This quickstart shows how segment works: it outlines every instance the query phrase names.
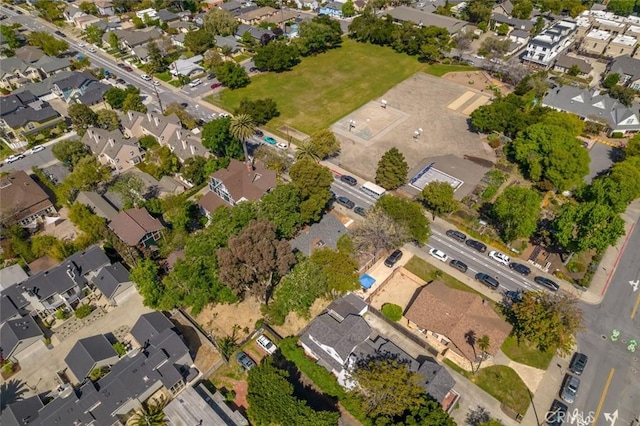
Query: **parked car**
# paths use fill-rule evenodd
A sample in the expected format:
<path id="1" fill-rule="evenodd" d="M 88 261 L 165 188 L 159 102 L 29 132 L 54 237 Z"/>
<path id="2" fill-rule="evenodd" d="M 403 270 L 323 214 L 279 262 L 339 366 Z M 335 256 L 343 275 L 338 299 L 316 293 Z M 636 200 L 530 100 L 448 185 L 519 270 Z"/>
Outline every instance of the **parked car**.
<path id="1" fill-rule="evenodd" d="M 269 136 L 265 136 L 263 139 L 266 143 L 272 145 L 276 145 L 277 142 L 273 137 Z"/>
<path id="2" fill-rule="evenodd" d="M 356 186 L 357 184 L 357 179 L 349 175 L 341 175 L 340 180 L 340 181 L 345 183 L 351 186 Z"/>
<path id="3" fill-rule="evenodd" d="M 97 51 L 96 48 L 92 47 L 88 48 L 87 51 L 91 53 L 95 53 Z"/>
<path id="4" fill-rule="evenodd" d="M 505 254 L 497 251 L 490 251 L 488 255 L 490 258 L 498 262 L 508 266 L 510 262 L 510 258 Z"/>
<path id="5" fill-rule="evenodd" d="M 343 196 L 339 196 L 336 198 L 336 202 L 341 205 L 347 208 L 348 209 L 352 209 L 355 207 L 355 203 L 348 198 Z"/>
<path id="6" fill-rule="evenodd" d="M 126 65 L 123 63 L 117 63 L 117 66 L 120 68 L 124 68 Z M 80 48 L 81 47 L 85 46 L 83 44 L 79 44 Z"/>
<path id="7" fill-rule="evenodd" d="M 31 154 L 36 153 L 42 151 L 46 149 L 46 147 L 41 145 L 38 145 L 29 150 L 28 153 Z"/>
<path id="8" fill-rule="evenodd" d="M 475 279 L 480 282 L 489 287 L 496 289 L 500 286 L 498 280 L 492 277 L 485 273 L 480 272 L 475 275 Z"/>
<path id="9" fill-rule="evenodd" d="M 54 34 L 58 35 L 59 37 L 66 38 L 66 35 L 60 31 L 59 30 L 55 30 L 57 31 L 54 31 Z"/>
<path id="10" fill-rule="evenodd" d="M 566 418 L 568 410 L 567 405 L 560 401 L 555 399 L 547 412 L 545 416 L 545 420 L 548 426 L 561 426 Z"/>
<path id="11" fill-rule="evenodd" d="M 462 272 L 465 273 L 467 272 L 468 268 L 466 264 L 459 260 L 457 260 L 453 259 L 455 260 L 451 260 L 449 264 L 456 269 L 457 269 Z"/>
<path id="12" fill-rule="evenodd" d="M 116 81 L 116 83 L 120 84 L 124 84 L 122 85 L 126 84 L 126 81 L 125 80 L 121 78 L 117 78 Z"/>
<path id="13" fill-rule="evenodd" d="M 190 105 L 187 104 L 189 103 L 184 102 L 180 103 L 180 106 L 184 108 L 186 108 Z"/>
<path id="14" fill-rule="evenodd" d="M 435 248 L 432 248 L 429 252 L 430 255 L 443 262 L 445 262 L 448 260 L 448 256 L 443 252 Z"/>
<path id="15" fill-rule="evenodd" d="M 256 366 L 256 363 L 244 352 L 242 351 L 237 354 L 236 359 L 241 366 L 246 370 L 248 371 L 252 369 L 252 368 Z"/>
<path id="16" fill-rule="evenodd" d="M 451 229 L 446 231 L 446 235 L 458 241 L 459 242 L 463 242 L 467 239 L 465 234 L 461 232 L 456 230 Z"/>
<path id="17" fill-rule="evenodd" d="M 467 239 L 465 242 L 466 245 L 482 253 L 486 252 L 487 248 L 488 247 L 484 244 L 478 241 L 471 239 Z"/>
<path id="18" fill-rule="evenodd" d="M 262 131 L 258 129 L 255 130 L 255 135 L 259 136 L 260 137 L 264 136 L 264 135 L 263 131 Z"/>
<path id="19" fill-rule="evenodd" d="M 367 211 L 365 208 L 358 206 L 357 205 L 354 209 L 354 212 L 359 215 L 364 217 L 365 216 L 366 216 Z"/>
<path id="20" fill-rule="evenodd" d="M 288 145 L 286 143 L 280 142 L 275 145 L 280 149 L 284 150 L 288 149 Z"/>
<path id="21" fill-rule="evenodd" d="M 256 67 L 252 67 L 248 70 L 253 73 L 254 72 L 259 72 L 259 69 Z"/>
<path id="22" fill-rule="evenodd" d="M 260 347 L 265 350 L 268 354 L 272 354 L 277 350 L 277 346 L 269 339 L 264 335 L 262 334 L 257 338 L 257 342 Z"/>
<path id="23" fill-rule="evenodd" d="M 510 290 L 505 292 L 505 297 L 513 303 L 521 302 L 523 297 L 524 292 L 522 291 L 516 291 Z"/>
<path id="24" fill-rule="evenodd" d="M 216 78 L 215 74 L 211 74 L 207 75 L 207 80 L 211 80 Z"/>
<path id="25" fill-rule="evenodd" d="M 559 285 L 553 281 L 545 277 L 535 276 L 534 280 L 537 284 L 541 285 L 553 292 L 557 292 L 559 289 Z"/>
<path id="26" fill-rule="evenodd" d="M 197 86 L 201 83 L 201 80 L 199 79 L 195 79 L 189 83 L 189 87 L 193 88 Z"/>
<path id="27" fill-rule="evenodd" d="M 160 86 L 161 84 L 159 80 L 153 80 L 152 84 L 155 86 Z"/>
<path id="28" fill-rule="evenodd" d="M 124 70 L 128 72 L 132 72 L 133 70 L 133 68 L 129 66 L 124 66 L 123 69 Z"/>
<path id="29" fill-rule="evenodd" d="M 572 403 L 574 402 L 580 387 L 580 380 L 575 376 L 568 374 L 566 374 L 563 386 L 561 389 L 560 396 L 562 400 L 568 403 Z"/>
<path id="30" fill-rule="evenodd" d="M 569 370 L 573 373 L 579 376 L 583 373 L 588 361 L 588 357 L 584 354 L 576 352 L 573 357 L 569 366 Z"/>
<path id="31" fill-rule="evenodd" d="M 214 90 L 218 88 L 223 86 L 223 84 L 218 82 L 219 83 L 215 83 L 211 85 L 211 89 Z"/>
<path id="32" fill-rule="evenodd" d="M 16 154 L 18 155 L 11 155 L 5 159 L 5 163 L 7 163 L 9 164 L 19 160 L 25 158 L 25 155 L 21 154 Z"/>
<path id="33" fill-rule="evenodd" d="M 390 268 L 392 267 L 402 258 L 403 254 L 401 250 L 397 249 L 386 258 L 384 262 L 385 266 L 386 266 Z"/>
<path id="34" fill-rule="evenodd" d="M 518 263 L 512 262 L 508 264 L 510 269 L 515 271 L 524 276 L 528 276 L 531 272 L 530 268 L 525 265 Z"/>
<path id="35" fill-rule="evenodd" d="M 144 81 L 149 81 L 153 78 L 146 74 L 142 74 L 144 75 L 141 75 L 141 79 L 146 80 Z"/>

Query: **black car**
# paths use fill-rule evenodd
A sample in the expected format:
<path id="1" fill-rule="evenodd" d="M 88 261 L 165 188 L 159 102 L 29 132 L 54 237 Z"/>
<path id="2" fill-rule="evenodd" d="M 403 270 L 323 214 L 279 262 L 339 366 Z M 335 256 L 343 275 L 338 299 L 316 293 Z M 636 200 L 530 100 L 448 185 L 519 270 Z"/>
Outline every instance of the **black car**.
<path id="1" fill-rule="evenodd" d="M 555 399 L 546 414 L 545 417 L 546 424 L 552 426 L 559 426 L 563 424 L 567 414 L 568 409 L 567 405 L 560 401 Z"/>
<path id="2" fill-rule="evenodd" d="M 464 242 L 466 240 L 466 236 L 465 234 L 461 232 L 456 230 L 451 229 L 446 231 L 446 235 L 460 242 Z"/>
<path id="3" fill-rule="evenodd" d="M 578 376 L 582 374 L 585 368 L 588 361 L 588 357 L 584 354 L 576 352 L 573 357 L 569 366 L 570 371 Z"/>
<path id="4" fill-rule="evenodd" d="M 7 15 L 0 15 L 0 20 L 2 20 L 7 19 Z"/>
<path id="5" fill-rule="evenodd" d="M 256 67 L 251 67 L 249 71 L 252 72 L 259 72 L 259 69 Z"/>
<path id="6" fill-rule="evenodd" d="M 356 186 L 357 184 L 357 180 L 353 177 L 349 175 L 342 175 L 339 180 L 351 186 Z"/>
<path id="7" fill-rule="evenodd" d="M 257 365 L 256 364 L 245 352 L 242 351 L 237 354 L 236 359 L 241 366 L 246 370 L 248 371 Z"/>
<path id="8" fill-rule="evenodd" d="M 355 207 L 355 203 L 348 198 L 343 196 L 338 196 L 336 199 L 337 203 L 349 209 L 353 209 Z"/>
<path id="9" fill-rule="evenodd" d="M 357 205 L 354 209 L 354 212 L 359 215 L 365 217 L 367 212 L 365 208 L 358 206 Z"/>
<path id="10" fill-rule="evenodd" d="M 397 249 L 390 255 L 386 258 L 384 262 L 385 266 L 392 268 L 390 267 L 392 267 L 401 259 L 403 254 L 401 250 Z"/>
<path id="11" fill-rule="evenodd" d="M 499 282 L 494 278 L 485 273 L 478 273 L 475 275 L 475 279 L 479 281 L 485 285 L 494 289 L 498 288 L 499 284 Z"/>
<path id="12" fill-rule="evenodd" d="M 210 74 L 208 75 L 207 76 L 207 80 L 211 80 L 216 78 L 216 75 L 214 74 Z"/>
<path id="13" fill-rule="evenodd" d="M 264 136 L 264 135 L 263 131 L 262 131 L 258 129 L 255 130 L 255 135 L 259 136 L 260 137 Z"/>
<path id="14" fill-rule="evenodd" d="M 528 276 L 531 272 L 530 268 L 525 265 L 518 263 L 513 262 L 509 264 L 509 268 L 520 274 L 524 276 Z"/>
<path id="15" fill-rule="evenodd" d="M 464 273 L 466 273 L 468 268 L 466 264 L 461 261 L 457 260 L 453 259 L 455 260 L 451 260 L 449 264 L 453 267 Z"/>
<path id="16" fill-rule="evenodd" d="M 205 120 L 200 118 L 201 119 L 197 119 L 196 122 L 198 126 L 204 126 L 206 124 Z"/>
<path id="17" fill-rule="evenodd" d="M 523 297 L 523 292 L 521 291 L 516 291 L 510 290 L 505 292 L 505 297 L 512 303 L 517 303 L 522 301 Z"/>
<path id="18" fill-rule="evenodd" d="M 116 81 L 116 83 L 121 84 L 126 84 L 126 81 L 125 80 L 121 78 L 117 78 Z"/>
<path id="19" fill-rule="evenodd" d="M 15 11 L 18 15 L 22 15 L 23 13 L 20 9 L 16 9 Z"/>
<path id="20" fill-rule="evenodd" d="M 180 103 L 180 106 L 184 108 L 187 108 L 188 107 L 188 103 L 184 102 Z"/>
<path id="21" fill-rule="evenodd" d="M 478 241 L 470 239 L 467 239 L 465 242 L 466 245 L 482 253 L 485 253 L 487 249 L 486 245 Z"/>
<path id="22" fill-rule="evenodd" d="M 58 30 L 57 30 L 53 33 L 55 34 L 59 36 L 59 37 L 66 38 L 66 35 L 60 31 Z"/>
<path id="23" fill-rule="evenodd" d="M 120 68 L 124 68 L 126 65 L 123 63 L 117 63 L 117 66 Z"/>
<path id="24" fill-rule="evenodd" d="M 537 284 L 541 285 L 553 292 L 557 292 L 559 289 L 559 285 L 553 281 L 545 277 L 535 276 L 534 280 Z"/>

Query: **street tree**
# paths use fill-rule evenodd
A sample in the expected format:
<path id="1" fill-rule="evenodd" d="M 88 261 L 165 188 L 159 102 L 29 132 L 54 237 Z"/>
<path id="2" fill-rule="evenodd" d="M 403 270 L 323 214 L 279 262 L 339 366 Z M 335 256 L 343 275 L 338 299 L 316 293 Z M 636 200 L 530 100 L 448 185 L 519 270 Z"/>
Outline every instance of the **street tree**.
<path id="1" fill-rule="evenodd" d="M 109 44 L 112 49 L 119 49 L 120 45 L 119 44 L 119 38 L 115 32 L 111 31 L 109 34 Z"/>
<path id="2" fill-rule="evenodd" d="M 380 198 L 376 203 L 376 207 L 381 209 L 391 218 L 407 230 L 410 238 L 415 241 L 421 244 L 426 243 L 430 235 L 430 227 L 428 219 L 424 215 L 422 207 L 418 202 L 388 194 Z"/>
<path id="3" fill-rule="evenodd" d="M 199 156 L 195 156 L 185 160 L 184 164 L 183 164 L 181 173 L 184 178 L 190 181 L 195 185 L 199 185 L 203 183 L 207 180 L 208 175 L 206 169 L 207 160 L 203 157 Z"/>
<path id="4" fill-rule="evenodd" d="M 58 1 L 50 0 L 41 0 L 35 3 L 34 2 L 34 7 L 42 18 L 50 22 L 55 23 L 64 19 L 63 14 L 63 8 Z"/>
<path id="5" fill-rule="evenodd" d="M 219 249 L 217 253 L 220 280 L 232 289 L 238 297 L 243 298 L 251 295 L 265 301 L 272 290 L 273 285 L 288 272 L 291 266 L 296 262 L 288 241 L 277 239 L 274 225 L 267 221 L 254 221 L 236 236 L 230 238 L 227 247 Z"/>
<path id="6" fill-rule="evenodd" d="M 246 86 L 250 83 L 250 79 L 245 69 L 234 61 L 226 61 L 215 68 L 215 73 L 217 78 L 222 84 L 231 89 L 241 88 Z"/>
<path id="7" fill-rule="evenodd" d="M 74 103 L 68 107 L 68 114 L 74 129 L 79 136 L 83 136 L 88 128 L 98 125 L 98 115 L 85 104 Z"/>
<path id="8" fill-rule="evenodd" d="M 496 200 L 492 207 L 492 213 L 495 220 L 496 226 L 501 232 L 501 236 L 504 241 L 509 243 L 520 237 L 528 238 L 535 232 L 540 215 L 541 205 L 542 200 L 536 191 L 528 188 L 517 186 L 512 186 L 505 189 L 501 195 Z"/>
<path id="9" fill-rule="evenodd" d="M 585 187 L 579 194 L 582 201 L 592 201 L 598 204 L 605 204 L 610 206 L 615 213 L 623 213 L 633 200 L 640 198 L 640 157 L 636 157 L 629 157 L 622 161 L 615 164 L 607 175 L 601 176 L 593 180 L 591 184 Z"/>
<path id="10" fill-rule="evenodd" d="M 310 160 L 316 162 L 320 162 L 320 156 L 317 151 L 317 148 L 310 139 L 304 141 L 300 144 L 298 146 L 295 152 L 295 160 L 301 160 L 305 159 Z"/>
<path id="11" fill-rule="evenodd" d="M 229 131 L 231 135 L 242 143 L 243 152 L 244 152 L 245 161 L 249 164 L 251 160 L 249 156 L 247 142 L 249 138 L 255 134 L 256 125 L 251 116 L 247 114 L 237 114 L 231 118 L 230 123 Z"/>
<path id="12" fill-rule="evenodd" d="M 104 109 L 98 111 L 97 116 L 97 126 L 103 129 L 110 131 L 117 130 L 120 126 L 120 119 L 117 113 L 112 110 Z"/>
<path id="13" fill-rule="evenodd" d="M 352 238 L 355 250 L 361 253 L 368 253 L 376 255 L 383 252 L 390 251 L 399 247 L 408 241 L 409 237 L 409 233 L 407 229 L 389 216 L 381 209 L 374 209 L 367 214 L 364 221 L 357 225 L 352 234 Z"/>
<path id="14" fill-rule="evenodd" d="M 69 46 L 66 41 L 58 39 L 48 32 L 44 31 L 35 31 L 27 34 L 27 40 L 30 45 L 40 47 L 45 54 L 51 56 L 59 56 L 63 52 L 67 50 Z"/>
<path id="15" fill-rule="evenodd" d="M 184 39 L 184 44 L 186 48 L 193 53 L 197 55 L 202 54 L 210 48 L 212 47 L 215 40 L 211 33 L 210 33 L 205 29 L 200 29 L 196 31 L 192 30 L 186 33 Z"/>
<path id="16" fill-rule="evenodd" d="M 112 190 L 120 195 L 124 208 L 131 208 L 135 205 L 144 201 L 145 189 L 145 185 L 141 178 L 137 174 L 127 173 L 118 177 L 111 187 Z"/>
<path id="17" fill-rule="evenodd" d="M 254 57 L 254 64 L 258 69 L 266 71 L 281 72 L 290 70 L 300 62 L 300 54 L 296 46 L 282 41 L 272 41 L 267 44 L 256 48 L 256 53 Z"/>
<path id="18" fill-rule="evenodd" d="M 553 222 L 554 236 L 560 245 L 573 252 L 581 252 L 590 248 L 602 253 L 607 247 L 616 243 L 617 239 L 625 234 L 624 221 L 609 205 L 591 202 L 576 204 L 568 203 L 563 206 L 560 212 Z"/>
<path id="19" fill-rule="evenodd" d="M 139 94 L 135 93 L 126 94 L 121 108 L 123 113 L 125 113 L 128 111 L 136 111 L 144 114 L 147 112 L 147 108 Z"/>
<path id="20" fill-rule="evenodd" d="M 239 23 L 235 17 L 231 13 L 219 8 L 211 8 L 204 17 L 204 27 L 206 31 L 213 35 L 228 36 L 232 35 L 235 33 Z"/>
<path id="21" fill-rule="evenodd" d="M 314 132 L 311 136 L 310 141 L 315 152 L 321 160 L 323 160 L 336 155 L 340 153 L 340 143 L 337 139 L 332 131 L 328 129 L 324 129 Z"/>
<path id="22" fill-rule="evenodd" d="M 73 169 L 81 158 L 91 155 L 85 144 L 76 139 L 69 139 L 56 143 L 52 148 L 52 153 L 54 157 L 65 165 L 69 166 Z"/>
<path id="23" fill-rule="evenodd" d="M 275 227 L 278 238 L 291 239 L 299 229 L 302 224 L 302 216 L 300 212 L 301 197 L 299 189 L 292 184 L 280 184 L 263 196 L 258 204 L 258 218 L 270 221 Z"/>
<path id="24" fill-rule="evenodd" d="M 324 247 L 313 251 L 310 257 L 311 261 L 321 267 L 321 275 L 326 278 L 327 286 L 327 295 L 332 298 L 336 298 L 348 292 L 357 290 L 360 286 L 357 273 L 358 267 L 358 262 L 352 257 L 350 253 L 340 250 L 336 251 Z"/>
<path id="25" fill-rule="evenodd" d="M 383 154 L 383 155 L 378 163 L 376 173 L 376 182 L 386 189 L 389 190 L 396 189 L 403 185 L 407 182 L 407 176 L 409 168 L 404 156 L 396 147 L 394 147 Z"/>
<path id="26" fill-rule="evenodd" d="M 10 49 L 15 49 L 21 46 L 22 43 L 18 37 L 17 37 L 15 29 L 11 26 L 5 25 L 0 25 L 0 34 Z"/>
<path id="27" fill-rule="evenodd" d="M 448 182 L 433 181 L 426 185 L 418 196 L 418 200 L 422 202 L 428 210 L 432 211 L 432 216 L 434 220 L 437 215 L 441 215 L 453 212 L 459 207 L 458 203 L 454 198 L 454 193 L 453 188 Z"/>
<path id="28" fill-rule="evenodd" d="M 545 291 L 535 292 L 524 292 L 521 301 L 512 305 L 509 315 L 513 326 L 515 335 L 520 339 L 536 347 L 541 351 L 557 350 L 564 355 L 570 354 L 575 343 L 575 334 L 583 330 L 583 312 L 577 305 L 577 298 L 563 293 L 550 293 Z"/>
<path id="29" fill-rule="evenodd" d="M 95 44 L 101 44 L 102 42 L 102 37 L 105 31 L 95 25 L 90 25 L 85 29 L 84 34 L 86 37 L 88 42 Z"/>
<path id="30" fill-rule="evenodd" d="M 148 65 L 150 73 L 157 73 L 162 72 L 166 70 L 167 64 L 164 53 L 163 53 L 158 45 L 155 41 L 152 41 L 147 44 L 148 58 Z"/>
<path id="31" fill-rule="evenodd" d="M 318 221 L 331 198 L 331 193 L 330 189 L 333 181 L 333 176 L 331 172 L 328 168 L 308 159 L 302 159 L 295 162 L 291 167 L 289 172 L 293 185 L 299 189 L 301 198 L 300 211 L 303 223 L 308 223 Z"/>
<path id="32" fill-rule="evenodd" d="M 181 123 L 186 129 L 191 130 L 198 126 L 195 118 L 188 112 L 186 111 L 185 107 L 176 102 L 170 102 L 166 107 L 164 111 L 164 115 L 167 116 L 174 114 L 177 116 Z"/>
<path id="33" fill-rule="evenodd" d="M 252 101 L 247 98 L 243 98 L 235 112 L 235 114 L 248 114 L 256 125 L 263 125 L 270 121 L 271 119 L 280 115 L 275 101 L 271 98 L 259 99 Z"/>
<path id="34" fill-rule="evenodd" d="M 342 12 L 343 17 L 348 18 L 353 17 L 355 14 L 355 8 L 354 4 L 352 0 L 347 0 L 342 6 L 341 10 Z"/>

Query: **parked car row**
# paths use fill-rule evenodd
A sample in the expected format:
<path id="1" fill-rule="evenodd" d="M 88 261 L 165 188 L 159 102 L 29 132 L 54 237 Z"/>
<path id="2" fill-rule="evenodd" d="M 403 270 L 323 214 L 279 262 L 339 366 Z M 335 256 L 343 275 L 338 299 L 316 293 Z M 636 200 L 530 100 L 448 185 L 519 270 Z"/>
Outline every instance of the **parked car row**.
<path id="1" fill-rule="evenodd" d="M 262 334 L 256 339 L 256 342 L 260 348 L 264 350 L 269 356 L 276 352 L 277 347 L 268 337 Z M 244 351 L 240 351 L 236 356 L 236 360 L 247 372 L 253 368 L 257 365 L 255 361 Z"/>
<path id="2" fill-rule="evenodd" d="M 356 206 L 354 202 L 347 197 L 344 196 L 334 197 L 337 203 L 348 209 L 352 210 L 357 214 L 361 216 L 366 216 L 367 210 L 360 206 Z M 341 175 L 339 178 L 340 181 L 350 186 L 357 186 L 357 180 L 355 177 L 348 175 Z"/>
<path id="3" fill-rule="evenodd" d="M 46 149 L 47 148 L 41 145 L 38 145 L 28 150 L 23 153 L 17 154 L 13 154 L 7 157 L 4 162 L 7 164 L 15 163 L 13 162 L 26 158 L 26 155 L 33 154 L 39 152 L 40 152 Z"/>

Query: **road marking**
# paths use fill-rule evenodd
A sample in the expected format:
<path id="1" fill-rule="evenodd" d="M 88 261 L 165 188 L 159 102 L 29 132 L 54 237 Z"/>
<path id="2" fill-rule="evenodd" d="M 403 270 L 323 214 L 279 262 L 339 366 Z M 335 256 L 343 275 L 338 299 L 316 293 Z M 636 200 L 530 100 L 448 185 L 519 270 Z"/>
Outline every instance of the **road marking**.
<path id="1" fill-rule="evenodd" d="M 634 280 L 636 281 L 630 280 L 629 283 L 633 289 L 634 293 L 635 292 L 638 290 L 640 283 L 640 279 L 638 280 Z"/>
<path id="2" fill-rule="evenodd" d="M 617 409 L 612 413 L 604 413 L 605 420 L 609 422 L 611 426 L 614 426 L 618 418 L 618 409 Z"/>
<path id="3" fill-rule="evenodd" d="M 630 318 L 633 319 L 634 319 L 635 316 L 640 305 L 640 294 L 639 294 L 636 301 L 631 314 Z"/>
<path id="4" fill-rule="evenodd" d="M 596 426 L 601 411 L 609 388 L 614 374 L 616 370 L 612 368 L 610 371 L 608 378 L 606 382 L 598 405 L 594 416 L 594 420 L 592 426 Z"/>

